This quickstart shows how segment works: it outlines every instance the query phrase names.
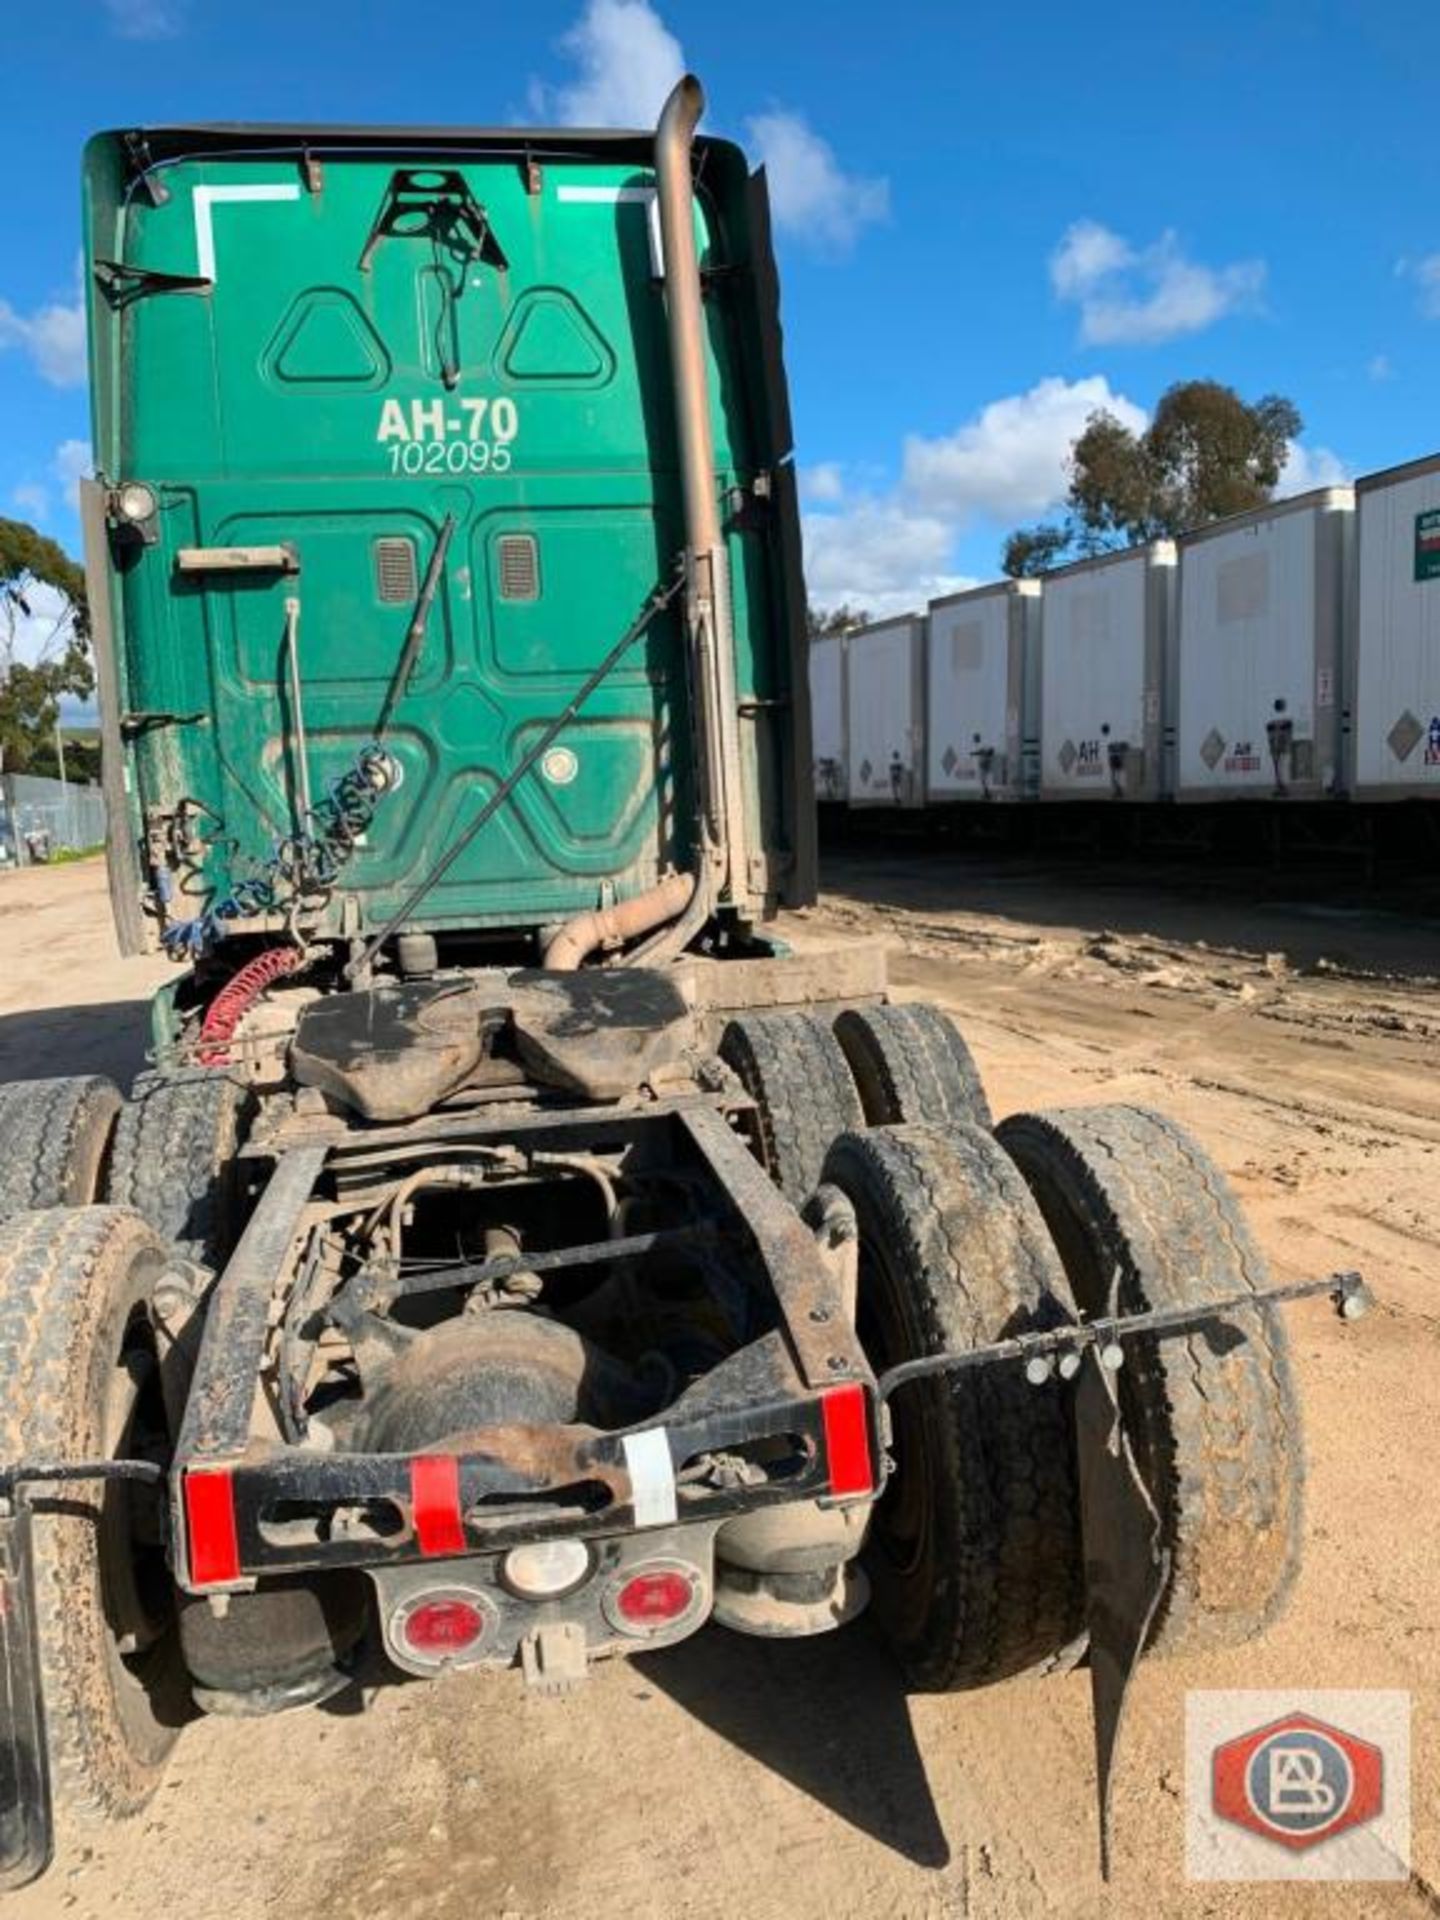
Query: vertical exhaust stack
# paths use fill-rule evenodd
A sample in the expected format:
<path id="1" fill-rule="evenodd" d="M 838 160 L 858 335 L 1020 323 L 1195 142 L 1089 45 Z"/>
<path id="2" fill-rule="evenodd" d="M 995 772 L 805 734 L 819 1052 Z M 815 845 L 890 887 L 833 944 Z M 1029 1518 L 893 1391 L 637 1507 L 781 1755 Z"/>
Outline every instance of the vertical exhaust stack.
<path id="1" fill-rule="evenodd" d="M 722 537 L 716 491 L 714 440 L 709 402 L 701 283 L 695 243 L 691 157 L 694 132 L 706 101 L 698 78 L 687 74 L 675 85 L 660 115 L 655 143 L 665 294 L 686 526 L 685 614 L 695 712 L 698 793 L 704 844 L 698 850 L 699 880 L 684 920 L 688 940 L 719 896 L 741 904 L 748 893 L 748 863 L 738 735 L 737 697 L 727 558 Z"/>

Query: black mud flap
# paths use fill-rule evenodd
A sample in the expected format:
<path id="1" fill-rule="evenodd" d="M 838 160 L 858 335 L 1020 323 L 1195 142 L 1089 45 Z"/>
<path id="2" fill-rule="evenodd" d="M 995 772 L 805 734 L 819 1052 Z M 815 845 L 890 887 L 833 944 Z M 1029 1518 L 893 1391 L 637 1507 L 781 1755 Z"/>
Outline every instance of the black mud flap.
<path id="1" fill-rule="evenodd" d="M 49 1865 L 53 1849 L 53 1822 L 44 1727 L 30 1549 L 30 1511 L 22 1495 L 16 1495 L 11 1505 L 0 1504 L 0 1891 L 15 1889 L 36 1879 Z"/>
<path id="2" fill-rule="evenodd" d="M 1113 1766 L 1129 1685 L 1169 1576 L 1169 1554 L 1162 1544 L 1159 1515 L 1141 1474 L 1122 1421 L 1114 1373 L 1104 1365 L 1101 1348 L 1092 1347 L 1085 1353 L 1075 1399 L 1089 1650 L 1099 1800 L 1101 1871 L 1108 1880 L 1110 1865 L 1110 1807 Z"/>

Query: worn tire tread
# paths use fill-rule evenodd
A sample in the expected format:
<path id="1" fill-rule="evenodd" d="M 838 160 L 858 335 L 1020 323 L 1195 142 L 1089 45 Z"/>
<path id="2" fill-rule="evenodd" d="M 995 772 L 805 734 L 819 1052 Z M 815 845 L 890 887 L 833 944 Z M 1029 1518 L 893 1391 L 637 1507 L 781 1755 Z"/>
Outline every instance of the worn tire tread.
<path id="1" fill-rule="evenodd" d="M 949 1691 L 986 1685 L 1051 1661 L 1084 1630 L 1071 1395 L 1061 1383 L 1032 1389 L 1017 1366 L 1009 1363 L 910 1383 L 898 1392 L 921 1397 L 941 1527 L 942 1564 L 933 1569 L 932 1592 L 890 1593 L 888 1570 L 871 1556 L 877 1611 L 912 1684 L 927 1691 Z M 907 1287 L 910 1324 L 903 1333 L 904 1357 L 973 1348 L 1017 1331 L 1056 1325 L 1070 1316 L 1063 1271 L 1027 1188 L 987 1132 L 963 1121 L 940 1129 L 913 1123 L 840 1138 L 831 1149 L 823 1173 L 855 1202 L 863 1234 L 884 1234 L 894 1269 Z"/>
<path id="2" fill-rule="evenodd" d="M 0 1226 L 0 1460 L 93 1458 L 102 1446 L 95 1370 L 106 1366 L 102 1337 L 118 1274 L 147 1253 L 164 1257 L 148 1225 L 131 1210 L 96 1206 L 23 1213 Z M 136 1812 L 148 1800 L 159 1779 L 175 1731 L 155 1727 L 155 1753 L 142 1757 L 124 1737 L 99 1649 L 105 1629 L 94 1543 L 100 1490 L 92 1483 L 77 1483 L 33 1496 L 31 1559 L 53 1799 L 60 1817 L 92 1822 Z"/>
<path id="3" fill-rule="evenodd" d="M 58 1206 L 90 1204 L 97 1196 L 121 1103 L 120 1094 L 111 1081 L 101 1076 L 71 1076 L 0 1084 L 0 1222 L 24 1211 Z"/>
<path id="4" fill-rule="evenodd" d="M 1301 1422 L 1284 1326 L 1273 1309 L 1226 1323 L 1240 1339 L 1221 1352 L 1204 1330 L 1162 1341 L 1137 1339 L 1120 1381 L 1123 1409 L 1135 1416 L 1137 1446 L 1172 1558 L 1170 1578 L 1150 1633 L 1152 1651 L 1186 1653 L 1239 1646 L 1267 1630 L 1285 1606 L 1301 1561 L 1305 1467 Z M 1081 1307 L 1103 1312 L 1110 1278 L 1119 1267 L 1121 1310 L 1143 1311 L 1266 1287 L 1267 1266 L 1223 1175 L 1196 1141 L 1172 1120 L 1145 1108 L 1118 1105 L 1010 1116 L 997 1135 L 1018 1163 L 1054 1232 Z"/>
<path id="5" fill-rule="evenodd" d="M 938 1008 L 926 1003 L 901 1003 L 843 1009 L 835 1021 L 835 1033 L 851 1068 L 869 1125 L 968 1123 L 989 1129 L 994 1123 L 975 1060 L 955 1024 Z"/>
<path id="6" fill-rule="evenodd" d="M 138 1078 L 116 1124 L 106 1197 L 114 1204 L 135 1207 L 165 1240 L 200 1262 L 217 1266 L 230 1251 L 234 1206 L 233 1158 L 243 1139 L 253 1103 L 249 1089 L 226 1070 L 196 1068 L 169 1074 L 151 1073 Z"/>
<path id="7" fill-rule="evenodd" d="M 797 1207 L 819 1183 L 826 1152 L 838 1134 L 863 1125 L 862 1105 L 843 1052 L 828 1024 L 814 1015 L 789 1012 L 747 1014 L 728 1022 L 720 1042 L 719 1056 L 737 1075 L 746 1092 L 756 1103 L 762 1158 L 774 1181 Z"/>

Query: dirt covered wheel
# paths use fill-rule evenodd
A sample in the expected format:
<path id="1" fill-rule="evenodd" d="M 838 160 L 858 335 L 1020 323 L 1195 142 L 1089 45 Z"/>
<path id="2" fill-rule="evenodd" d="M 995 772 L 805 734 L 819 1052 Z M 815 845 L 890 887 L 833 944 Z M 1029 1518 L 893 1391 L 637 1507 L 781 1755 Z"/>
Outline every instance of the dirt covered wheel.
<path id="1" fill-rule="evenodd" d="M 898 1388 L 891 1401 L 894 1472 L 874 1512 L 866 1552 L 875 1614 L 914 1686 L 933 1691 L 978 1687 L 1047 1663 L 1082 1632 L 1083 1600 L 1070 1391 L 1058 1382 L 1032 1388 L 1018 1365 L 1006 1363 L 916 1380 Z M 961 1122 L 943 1130 L 908 1124 L 840 1138 L 827 1155 L 823 1174 L 852 1200 L 859 1228 L 858 1336 L 877 1374 L 902 1361 L 945 1351 L 968 1350 L 1017 1332 L 1053 1326 L 1071 1317 L 1062 1270 L 1038 1211 L 1013 1166 L 988 1133 Z"/>
<path id="2" fill-rule="evenodd" d="M 747 1014 L 727 1023 L 718 1050 L 756 1104 L 755 1151 L 783 1192 L 798 1206 L 818 1185 L 827 1149 L 839 1134 L 864 1123 L 860 1102 L 844 1055 L 830 1027 L 816 1016 L 792 1012 Z"/>
<path id="3" fill-rule="evenodd" d="M 136 1208 L 162 1237 L 197 1260 L 216 1266 L 232 1251 L 238 1228 L 238 1199 L 235 1158 L 252 1114 L 252 1097 L 246 1085 L 225 1070 L 197 1069 L 141 1075 L 118 1116 L 105 1197 L 112 1203 Z"/>
<path id="4" fill-rule="evenodd" d="M 858 1087 L 868 1125 L 874 1126 L 918 1121 L 938 1125 L 965 1121 L 988 1129 L 993 1121 L 975 1061 L 954 1023 L 939 1009 L 923 1002 L 846 1009 L 837 1017 L 834 1029 Z"/>
<path id="5" fill-rule="evenodd" d="M 0 1222 L 23 1210 L 89 1204 L 97 1197 L 122 1097 L 112 1082 L 102 1076 L 77 1076 L 0 1084 Z"/>
<path id="6" fill-rule="evenodd" d="M 1133 1341 L 1118 1380 L 1121 1405 L 1145 1480 L 1158 1504 L 1173 1567 L 1151 1631 L 1151 1649 L 1188 1652 L 1238 1645 L 1261 1633 L 1279 1614 L 1297 1571 L 1301 1545 L 1304 1466 L 1301 1426 L 1283 1327 L 1274 1311 L 1244 1314 L 1188 1336 Z M 1020 1167 L 1052 1232 L 1078 1304 L 1089 1313 L 1104 1311 L 1117 1270 L 1119 1308 L 1126 1312 L 1188 1304 L 1265 1286 L 1266 1266 L 1225 1179 L 1197 1143 L 1176 1123 L 1145 1109 L 1119 1105 L 1010 1116 L 997 1136 Z"/>
<path id="7" fill-rule="evenodd" d="M 52 1786 L 58 1816 L 132 1813 L 148 1799 L 190 1703 L 179 1655 L 172 1587 L 165 1559 L 161 1489 L 114 1481 L 73 1483 L 32 1493 L 32 1565 Z M 21 1213 L 0 1227 L 0 1457 L 7 1461 L 139 1458 L 165 1464 L 169 1446 L 152 1330 L 145 1303 L 167 1256 L 159 1240 L 136 1214 L 111 1207 Z"/>

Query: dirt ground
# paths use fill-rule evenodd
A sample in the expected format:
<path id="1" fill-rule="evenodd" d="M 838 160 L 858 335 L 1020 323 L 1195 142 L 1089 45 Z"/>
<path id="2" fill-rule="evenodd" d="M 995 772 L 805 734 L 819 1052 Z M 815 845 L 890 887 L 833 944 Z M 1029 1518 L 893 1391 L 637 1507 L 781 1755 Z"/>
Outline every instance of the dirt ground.
<path id="1" fill-rule="evenodd" d="M 46 1882 L 5 1902 L 6 1920 L 286 1915 L 524 1920 L 871 1920 L 1046 1915 L 1302 1916 L 1440 1913 L 1440 1374 L 1440 1049 L 1440 925 L 1344 900 L 1259 898 L 1206 877 L 1162 881 L 911 849 L 832 861 L 824 903 L 787 928 L 799 946 L 879 931 L 893 938 L 900 995 L 938 999 L 961 1019 L 998 1111 L 1097 1100 L 1151 1103 L 1191 1126 L 1233 1177 L 1280 1279 L 1361 1266 L 1382 1303 L 1360 1327 L 1345 1328 L 1318 1302 L 1291 1310 L 1311 1450 L 1306 1565 L 1289 1614 L 1264 1643 L 1240 1654 L 1146 1666 L 1137 1686 L 1118 1776 L 1115 1880 L 1099 1887 L 1086 1676 L 1015 1683 L 980 1695 L 909 1699 L 864 1623 L 817 1642 L 763 1644 L 710 1629 L 672 1653 L 602 1667 L 574 1697 L 535 1701 L 509 1681 L 475 1678 L 383 1689 L 369 1706 L 260 1722 L 201 1722 L 187 1731 L 148 1814 L 70 1845 Z M 1404 1687 L 1414 1696 L 1414 1876 L 1409 1887 L 1186 1887 L 1182 1858 L 1183 1714 L 1187 1687 Z M 0 877 L 0 1078 L 99 1068 L 126 1078 L 143 1062 L 145 995 L 166 967 L 115 959 L 101 868 L 90 865 Z"/>

